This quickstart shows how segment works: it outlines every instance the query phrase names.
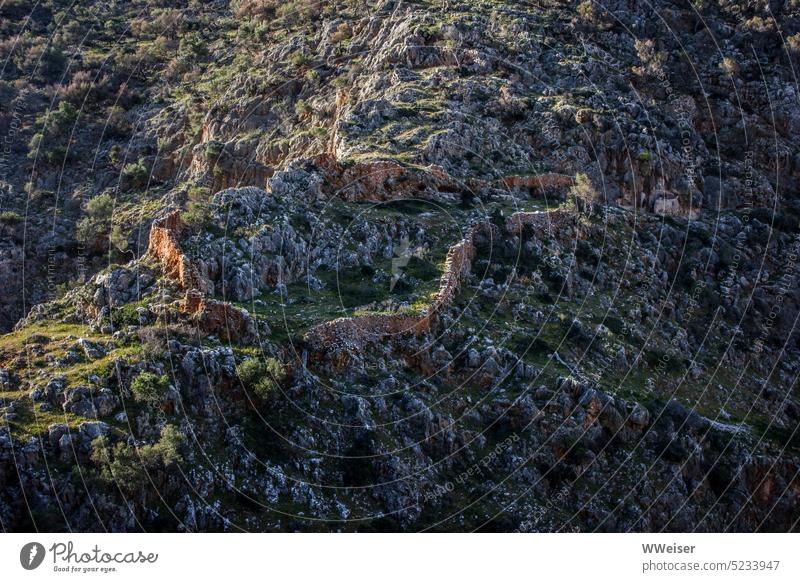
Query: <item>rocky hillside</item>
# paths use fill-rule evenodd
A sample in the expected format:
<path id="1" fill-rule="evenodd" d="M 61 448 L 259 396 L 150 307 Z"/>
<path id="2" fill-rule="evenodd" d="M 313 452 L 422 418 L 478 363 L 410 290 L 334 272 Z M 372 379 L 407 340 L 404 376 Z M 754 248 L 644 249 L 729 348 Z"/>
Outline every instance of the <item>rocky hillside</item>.
<path id="1" fill-rule="evenodd" d="M 800 107 L 796 74 L 800 59 L 800 2 L 786 1 L 394 1 L 243 0 L 64 4 L 51 0 L 36 4 L 10 1 L 0 5 L 0 330 L 0 529 L 10 531 L 793 531 L 800 521 L 800 348 L 798 344 L 800 227 Z"/>

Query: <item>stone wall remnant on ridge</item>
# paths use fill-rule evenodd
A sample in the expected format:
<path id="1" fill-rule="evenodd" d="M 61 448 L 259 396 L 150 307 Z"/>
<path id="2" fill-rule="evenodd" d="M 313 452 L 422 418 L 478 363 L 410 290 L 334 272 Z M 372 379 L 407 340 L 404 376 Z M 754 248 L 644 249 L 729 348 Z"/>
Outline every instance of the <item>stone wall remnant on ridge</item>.
<path id="1" fill-rule="evenodd" d="M 235 341 L 246 341 L 252 338 L 256 332 L 256 326 L 249 313 L 230 304 L 205 297 L 212 285 L 201 275 L 199 270 L 183 252 L 180 243 L 180 234 L 185 229 L 178 212 L 174 211 L 151 226 L 147 255 L 161 264 L 164 274 L 179 285 L 186 293 L 180 309 L 192 317 L 203 332 L 215 334 L 226 340 Z"/>

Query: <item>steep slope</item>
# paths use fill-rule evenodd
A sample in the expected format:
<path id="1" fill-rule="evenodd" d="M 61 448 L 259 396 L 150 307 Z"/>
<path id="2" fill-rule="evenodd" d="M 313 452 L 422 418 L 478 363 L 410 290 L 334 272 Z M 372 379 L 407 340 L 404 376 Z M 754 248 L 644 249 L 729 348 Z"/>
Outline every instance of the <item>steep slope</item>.
<path id="1" fill-rule="evenodd" d="M 144 2 L 72 6 L 4 4 L 0 125 L 10 146 L 3 150 L 0 292 L 5 333 L 0 338 L 0 525 L 4 530 L 513 531 L 791 531 L 800 519 L 800 422 L 797 259 L 800 246 L 797 200 L 800 122 L 796 77 L 800 7 L 793 2 L 446 2 L 282 2 L 246 0 L 153 8 Z"/>

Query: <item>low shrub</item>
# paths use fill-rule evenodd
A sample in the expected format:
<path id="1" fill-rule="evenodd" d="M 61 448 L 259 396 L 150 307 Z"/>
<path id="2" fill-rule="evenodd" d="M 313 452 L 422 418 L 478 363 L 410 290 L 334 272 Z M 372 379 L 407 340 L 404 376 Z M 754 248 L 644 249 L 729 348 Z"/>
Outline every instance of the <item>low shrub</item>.
<path id="1" fill-rule="evenodd" d="M 149 402 L 160 402 L 166 394 L 169 388 L 169 378 L 165 375 L 159 376 L 149 372 L 142 372 L 135 378 L 131 384 L 131 391 L 135 400 L 142 403 Z"/>
<path id="2" fill-rule="evenodd" d="M 122 171 L 122 177 L 123 179 L 129 187 L 140 188 L 147 184 L 149 173 L 142 159 L 137 162 L 125 165 Z"/>
<path id="3" fill-rule="evenodd" d="M 285 366 L 278 360 L 274 358 L 267 358 L 264 362 L 254 359 L 245 360 L 236 366 L 236 371 L 239 378 L 245 388 L 251 391 L 258 397 L 263 400 L 268 399 L 277 389 L 279 384 L 286 374 Z"/>
<path id="4" fill-rule="evenodd" d="M 4 211 L 0 213 L 0 223 L 7 225 L 13 225 L 22 222 L 23 218 L 19 213 L 12 211 Z"/>
<path id="5" fill-rule="evenodd" d="M 159 473 L 183 461 L 181 450 L 185 442 L 185 437 L 173 426 L 167 425 L 162 428 L 159 441 L 155 443 L 135 447 L 119 441 L 112 448 L 107 437 L 102 436 L 92 440 L 92 449 L 91 460 L 98 466 L 100 479 L 107 483 L 115 485 L 128 495 L 143 494 L 153 479 Z"/>

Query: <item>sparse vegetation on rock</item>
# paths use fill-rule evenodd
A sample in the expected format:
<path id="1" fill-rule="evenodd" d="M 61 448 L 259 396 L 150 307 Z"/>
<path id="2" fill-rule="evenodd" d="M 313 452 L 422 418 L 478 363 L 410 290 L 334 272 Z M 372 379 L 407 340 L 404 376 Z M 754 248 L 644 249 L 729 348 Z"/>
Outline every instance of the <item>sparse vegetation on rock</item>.
<path id="1" fill-rule="evenodd" d="M 493 2 L 251 0 L 155 5 L 86 2 L 69 9 L 47 0 L 32 8 L 17 2 L 0 5 L 0 134 L 0 505 L 1 527 L 15 531 L 249 530 L 254 531 L 788 531 L 797 528 L 800 509 L 797 375 L 800 359 L 795 323 L 800 309 L 796 261 L 800 248 L 800 108 L 796 80 L 800 27 L 797 2 Z"/>

